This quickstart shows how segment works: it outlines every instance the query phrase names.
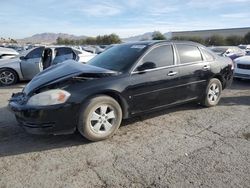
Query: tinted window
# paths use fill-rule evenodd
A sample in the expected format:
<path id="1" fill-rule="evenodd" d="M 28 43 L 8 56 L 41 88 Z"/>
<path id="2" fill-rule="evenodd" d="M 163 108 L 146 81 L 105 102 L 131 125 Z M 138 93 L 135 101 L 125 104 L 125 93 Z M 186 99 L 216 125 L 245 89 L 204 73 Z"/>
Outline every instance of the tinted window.
<path id="1" fill-rule="evenodd" d="M 209 61 L 213 61 L 214 60 L 214 56 L 208 51 L 204 49 L 202 49 L 203 54 L 206 60 Z"/>
<path id="2" fill-rule="evenodd" d="M 202 61 L 202 57 L 200 51 L 196 46 L 181 44 L 176 44 L 177 49 L 179 54 L 180 60 L 180 62 L 181 64 L 186 63 L 201 61 Z"/>
<path id="3" fill-rule="evenodd" d="M 173 50 L 171 45 L 165 45 L 163 46 L 162 46 L 155 48 L 148 53 L 143 59 L 143 63 L 147 62 L 151 62 L 156 64 L 156 67 L 160 67 L 172 65 L 174 64 Z"/>
<path id="4" fill-rule="evenodd" d="M 69 53 L 69 55 L 72 54 L 73 54 L 73 52 L 71 48 L 56 48 L 55 51 L 56 56 L 68 55 Z"/>
<path id="5" fill-rule="evenodd" d="M 145 45 L 140 45 L 142 44 L 137 45 L 131 44 L 123 44 L 121 45 L 116 45 L 112 47 L 100 54 L 96 56 L 88 62 L 88 64 L 107 69 L 116 71 L 121 72 L 125 71 L 132 67 L 136 61 L 142 54 L 146 49 L 148 47 Z"/>
<path id="6" fill-rule="evenodd" d="M 56 48 L 55 51 L 55 57 L 53 62 L 54 64 L 63 62 L 64 61 L 72 59 L 75 59 L 75 55 L 72 50 L 71 48 Z"/>
<path id="7" fill-rule="evenodd" d="M 37 47 L 39 48 L 35 48 L 35 49 L 30 51 L 26 56 L 26 58 L 30 59 L 35 58 L 41 58 L 43 53 L 44 49 L 43 47 Z"/>

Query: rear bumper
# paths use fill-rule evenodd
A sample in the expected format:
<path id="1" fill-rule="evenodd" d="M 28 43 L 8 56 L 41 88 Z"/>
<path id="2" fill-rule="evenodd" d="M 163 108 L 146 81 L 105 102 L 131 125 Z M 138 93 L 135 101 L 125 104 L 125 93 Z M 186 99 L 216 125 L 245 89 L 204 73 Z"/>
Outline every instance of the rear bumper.
<path id="1" fill-rule="evenodd" d="M 250 79 L 250 69 L 241 69 L 236 67 L 234 73 L 234 77 L 237 78 Z"/>
<path id="2" fill-rule="evenodd" d="M 51 134 L 55 135 L 64 134 L 69 134 L 74 132 L 76 128 L 78 121 L 78 114 L 79 110 L 78 105 L 67 104 L 42 107 L 32 107 L 25 105 L 21 105 L 14 102 L 9 102 L 9 108 L 15 115 L 17 121 L 18 121 L 19 125 L 23 127 L 27 132 L 34 134 Z"/>
<path id="3" fill-rule="evenodd" d="M 249 79 L 250 79 L 250 74 L 245 74 L 235 73 L 234 76 L 236 78 Z"/>

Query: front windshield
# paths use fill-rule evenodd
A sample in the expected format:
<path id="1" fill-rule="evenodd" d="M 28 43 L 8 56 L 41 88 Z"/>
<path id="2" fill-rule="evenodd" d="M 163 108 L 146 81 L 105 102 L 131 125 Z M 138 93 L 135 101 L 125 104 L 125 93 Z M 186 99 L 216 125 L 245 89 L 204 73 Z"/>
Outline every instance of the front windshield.
<path id="1" fill-rule="evenodd" d="M 116 45 L 98 55 L 89 61 L 88 64 L 99 67 L 119 72 L 123 72 L 128 70 L 143 53 L 146 49 L 146 47 L 148 46 L 139 44 L 140 45 L 130 44 L 123 44 L 119 45 Z"/>
<path id="2" fill-rule="evenodd" d="M 239 48 L 245 50 L 246 48 L 246 46 L 238 46 Z"/>

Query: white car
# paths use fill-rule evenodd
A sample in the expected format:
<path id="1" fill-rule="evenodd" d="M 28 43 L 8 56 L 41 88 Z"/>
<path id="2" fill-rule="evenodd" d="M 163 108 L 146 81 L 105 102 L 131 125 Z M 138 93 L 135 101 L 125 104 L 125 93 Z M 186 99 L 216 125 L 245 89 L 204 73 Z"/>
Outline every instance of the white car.
<path id="1" fill-rule="evenodd" d="M 0 47 L 0 60 L 3 59 L 9 59 L 14 57 L 18 55 L 19 55 L 19 53 L 13 49 L 9 48 Z"/>
<path id="2" fill-rule="evenodd" d="M 50 66 L 63 62 L 71 59 L 83 63 L 85 63 L 94 57 L 95 55 L 87 52 L 81 51 L 76 50 L 70 47 L 64 47 L 60 46 L 52 47 L 42 47 L 44 46 L 32 49 L 28 51 L 24 54 L 11 59 L 0 60 L 0 85 L 9 85 L 14 84 L 18 81 L 25 80 L 31 80 L 34 76 Z"/>
<path id="3" fill-rule="evenodd" d="M 250 56 L 243 56 L 245 57 L 241 57 L 234 60 L 235 66 L 235 68 L 234 77 L 237 78 L 250 79 Z"/>
<path id="4" fill-rule="evenodd" d="M 242 45 L 237 46 L 246 52 L 246 55 L 250 55 L 250 45 L 244 45 L 240 44 Z"/>
<path id="5" fill-rule="evenodd" d="M 79 58 L 79 60 L 77 61 L 84 63 L 88 62 L 89 60 L 96 56 L 97 55 L 83 50 L 75 49 L 74 50 L 77 54 Z"/>

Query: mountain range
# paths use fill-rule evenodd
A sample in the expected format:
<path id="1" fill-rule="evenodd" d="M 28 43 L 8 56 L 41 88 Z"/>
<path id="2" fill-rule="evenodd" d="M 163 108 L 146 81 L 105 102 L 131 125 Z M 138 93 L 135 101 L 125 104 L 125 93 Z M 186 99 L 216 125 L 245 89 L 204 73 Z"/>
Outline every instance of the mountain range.
<path id="1" fill-rule="evenodd" d="M 62 33 L 43 33 L 39 34 L 36 34 L 30 37 L 27 37 L 22 39 L 18 39 L 16 40 L 20 43 L 36 43 L 51 44 L 56 42 L 56 40 L 58 37 L 72 39 L 76 40 L 79 39 L 84 39 L 88 37 L 89 36 L 81 35 L 83 36 L 78 36 L 70 34 Z M 127 42 L 139 41 L 144 40 L 151 40 L 153 32 L 146 32 L 146 33 L 139 35 L 133 36 L 126 38 L 122 38 L 122 41 Z M 171 37 L 171 33 L 166 33 L 163 35 L 167 38 L 169 38 Z"/>
<path id="2" fill-rule="evenodd" d="M 75 39 L 84 39 L 88 37 L 86 36 L 79 36 L 63 33 L 42 33 L 40 34 L 36 34 L 30 37 L 25 38 L 21 39 L 17 39 L 18 42 L 23 43 L 39 43 L 50 44 L 55 43 L 57 38 L 60 37 L 65 39 L 65 38 L 77 40 Z"/>

